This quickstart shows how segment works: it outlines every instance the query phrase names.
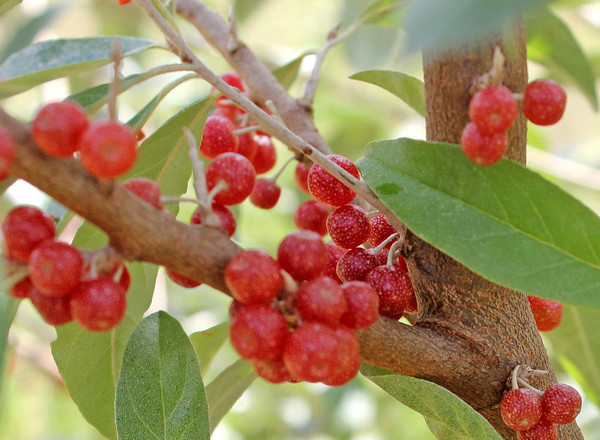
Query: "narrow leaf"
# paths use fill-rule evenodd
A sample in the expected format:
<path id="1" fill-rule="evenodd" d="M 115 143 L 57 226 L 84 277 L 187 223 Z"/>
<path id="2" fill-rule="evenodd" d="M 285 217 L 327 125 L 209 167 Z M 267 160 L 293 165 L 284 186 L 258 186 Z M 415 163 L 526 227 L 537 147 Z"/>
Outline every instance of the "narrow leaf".
<path id="1" fill-rule="evenodd" d="M 157 46 L 154 42 L 142 39 L 130 37 L 89 37 L 87 38 L 51 40 L 37 43 L 11 55 L 0 67 L 0 78 L 4 79 L 0 84 L 0 98 L 5 98 L 23 92 L 47 81 L 65 76 L 69 76 L 108 64 L 111 60 L 111 38 L 117 38 L 121 44 L 122 55 L 126 57 Z"/>
<path id="2" fill-rule="evenodd" d="M 423 415 L 432 432 L 438 440 L 501 440 L 501 438 L 487 420 L 454 394 L 439 385 L 427 381 L 406 376 L 397 375 L 385 370 L 364 364 L 360 371 L 370 380 L 400 402 Z"/>
<path id="3" fill-rule="evenodd" d="M 0 2 L 0 17 L 1 17 L 10 10 L 22 2 L 24 0 L 4 0 Z"/>
<path id="4" fill-rule="evenodd" d="M 597 293 L 600 283 L 600 220 L 597 215 L 579 201 L 533 172 L 512 161 L 504 159 L 492 166 L 482 167 L 468 160 L 458 145 L 401 139 L 372 143 L 359 164 L 366 182 L 411 231 L 484 277 L 499 284 L 537 296 L 548 298 L 565 303 L 600 308 L 600 297 Z"/>
<path id="5" fill-rule="evenodd" d="M 548 8 L 540 8 L 534 12 L 525 15 L 525 21 L 528 43 L 528 58 L 546 66 L 550 71 L 573 81 L 584 94 L 594 109 L 598 111 L 598 101 L 595 83 L 595 75 L 590 61 L 575 38 L 568 25 L 564 22 Z"/>
<path id="6" fill-rule="evenodd" d="M 400 72 L 379 70 L 371 70 L 357 73 L 349 77 L 352 79 L 358 80 L 373 84 L 378 86 L 397 96 L 423 117 L 426 116 L 424 92 L 424 85 L 423 81 L 409 75 Z"/>
<path id="7" fill-rule="evenodd" d="M 57 327 L 57 338 L 52 344 L 52 353 L 72 399 L 77 405 L 83 416 L 103 435 L 111 439 L 117 438 L 114 416 L 114 402 L 121 361 L 126 343 L 150 304 L 158 269 L 154 265 L 132 263 L 127 265 L 131 276 L 131 288 L 127 295 L 128 305 L 126 315 L 121 324 L 114 329 L 106 332 L 87 332 L 74 323 Z"/>
<path id="8" fill-rule="evenodd" d="M 228 338 L 229 332 L 230 322 L 226 321 L 203 331 L 193 333 L 189 336 L 198 357 L 201 370 L 204 374 L 216 354 Z"/>
<path id="9" fill-rule="evenodd" d="M 600 405 L 600 335 L 597 330 L 598 323 L 600 319 L 600 310 L 570 306 L 564 306 L 562 321 L 558 328 L 545 334 L 552 343 L 553 350 L 565 370 L 578 381 L 584 390 L 587 397 L 593 401 L 596 405 Z"/>
<path id="10" fill-rule="evenodd" d="M 85 109 L 88 113 L 92 113 L 96 111 L 108 101 L 108 96 L 110 88 L 110 83 L 98 85 L 75 93 L 65 98 L 76 102 Z M 143 74 L 132 74 L 122 79 L 119 83 L 119 94 L 136 84 L 144 80 L 145 78 Z"/>
<path id="11" fill-rule="evenodd" d="M 137 440 L 143 438 L 169 440 L 198 440 L 210 438 L 207 401 L 197 357 L 189 339 L 178 321 L 166 313 L 159 311 L 145 318 L 134 331 L 125 349 L 116 395 L 115 407 L 118 440 Z"/>
<path id="12" fill-rule="evenodd" d="M 295 58 L 286 64 L 275 69 L 272 72 L 276 79 L 282 84 L 284 88 L 289 89 L 293 83 L 296 79 L 303 60 L 306 54 L 302 54 Z"/>
<path id="13" fill-rule="evenodd" d="M 4 364 L 6 353 L 8 346 L 8 333 L 11 325 L 20 303 L 21 302 L 7 295 L 5 291 L 6 289 L 0 292 L 0 390 L 1 392 L 2 379 L 4 375 Z M 2 407 L 2 400 L 3 393 L 0 392 L 0 407 Z"/>
<path id="14" fill-rule="evenodd" d="M 214 430 L 220 421 L 251 384 L 257 376 L 251 363 L 245 360 L 240 359 L 226 369 L 206 387 L 206 391 L 210 409 L 209 413 L 211 432 Z"/>

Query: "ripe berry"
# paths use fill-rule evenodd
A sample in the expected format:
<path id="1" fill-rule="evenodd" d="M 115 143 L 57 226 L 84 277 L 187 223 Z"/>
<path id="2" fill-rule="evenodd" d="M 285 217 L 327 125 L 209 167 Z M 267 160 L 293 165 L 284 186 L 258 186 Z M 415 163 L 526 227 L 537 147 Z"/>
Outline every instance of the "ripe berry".
<path id="1" fill-rule="evenodd" d="M 131 2 L 131 0 L 119 0 L 119 4 L 122 5 L 123 5 L 127 4 Z"/>
<path id="2" fill-rule="evenodd" d="M 523 431 L 533 428 L 539 421 L 542 415 L 542 402 L 540 396 L 535 392 L 526 388 L 517 388 L 511 390 L 505 394 L 501 402 L 500 409 L 502 418 L 505 424 L 516 431 Z"/>
<path id="3" fill-rule="evenodd" d="M 199 149 L 199 154 L 208 159 L 212 159 L 225 152 L 236 152 L 238 145 L 237 137 L 233 134 L 234 127 L 231 121 L 223 116 L 212 115 L 207 118 L 205 125 L 201 142 Z"/>
<path id="4" fill-rule="evenodd" d="M 528 296 L 528 299 L 537 327 L 539 331 L 550 331 L 558 327 L 562 319 L 563 310 L 563 306 L 561 303 L 547 299 L 533 296 Z"/>
<path id="5" fill-rule="evenodd" d="M 269 136 L 260 135 L 255 137 L 255 141 L 257 145 L 257 150 L 251 164 L 255 167 L 256 174 L 262 174 L 268 172 L 275 166 L 276 160 L 276 151 L 272 141 Z"/>
<path id="6" fill-rule="evenodd" d="M 188 289 L 195 288 L 203 284 L 192 278 L 172 270 L 165 267 L 165 271 L 170 280 L 180 286 Z"/>
<path id="7" fill-rule="evenodd" d="M 137 141 L 134 135 L 126 126 L 114 121 L 105 121 L 91 124 L 83 133 L 80 139 L 80 157 L 82 164 L 90 174 L 98 178 L 114 178 L 120 176 L 126 172 L 134 165 L 137 155 Z"/>
<path id="8" fill-rule="evenodd" d="M 344 326 L 339 326 L 335 328 L 335 333 L 338 343 L 336 358 L 337 366 L 332 375 L 322 380 L 323 383 L 330 386 L 340 386 L 345 384 L 354 378 L 360 369 L 361 358 L 359 352 L 359 343 L 353 331 Z"/>
<path id="9" fill-rule="evenodd" d="M 55 326 L 63 325 L 73 320 L 70 308 L 70 295 L 67 295 L 59 297 L 49 296 L 44 294 L 38 289 L 32 286 L 28 296 L 34 306 L 46 323 Z"/>
<path id="10" fill-rule="evenodd" d="M 3 221 L 2 226 L 7 254 L 9 259 L 21 262 L 27 263 L 31 253 L 38 244 L 55 236 L 55 225 L 53 219 L 47 214 L 38 208 L 29 206 L 20 206 L 11 210 Z"/>
<path id="11" fill-rule="evenodd" d="M 326 222 L 328 232 L 335 244 L 342 248 L 351 249 L 357 247 L 365 242 L 369 236 L 371 231 L 371 226 L 368 217 L 362 208 L 356 205 L 349 204 L 339 207 L 333 210 L 329 215 Z"/>
<path id="12" fill-rule="evenodd" d="M 242 155 L 252 162 L 257 154 L 258 149 L 258 145 L 256 141 L 253 133 L 244 133 L 238 136 L 238 142 L 237 153 Z"/>
<path id="13" fill-rule="evenodd" d="M 277 358 L 270 360 L 251 360 L 252 364 L 258 375 L 259 376 L 268 382 L 276 384 L 284 382 L 299 382 L 293 378 L 285 366 L 281 358 Z"/>
<path id="14" fill-rule="evenodd" d="M 314 232 L 306 230 L 298 230 L 290 233 L 283 239 L 279 246 L 277 259 L 281 267 L 293 278 L 298 281 L 308 280 L 319 275 L 327 262 L 328 254 L 326 246 L 319 235 Z"/>
<path id="15" fill-rule="evenodd" d="M 307 180 L 310 194 L 318 201 L 325 204 L 333 206 L 341 206 L 350 203 L 354 198 L 356 194 L 330 174 L 318 164 L 313 164 L 309 171 Z M 345 157 L 338 155 L 328 155 L 327 157 L 332 161 L 347 171 L 356 178 L 359 178 L 359 172 L 354 163 Z"/>
<path id="16" fill-rule="evenodd" d="M 556 425 L 542 417 L 536 426 L 530 429 L 525 431 L 521 431 L 517 432 L 517 436 L 518 440 L 557 440 L 558 436 Z"/>
<path id="17" fill-rule="evenodd" d="M 307 182 L 310 166 L 309 166 L 302 162 L 298 162 L 295 172 L 295 181 L 299 189 L 305 193 L 310 194 L 308 187 L 308 182 Z"/>
<path id="18" fill-rule="evenodd" d="M 365 281 L 368 273 L 379 265 L 379 261 L 375 255 L 363 248 L 358 248 L 348 250 L 338 261 L 336 270 L 338 275 L 342 281 Z"/>
<path id="19" fill-rule="evenodd" d="M 342 316 L 340 322 L 352 329 L 361 329 L 366 328 L 373 324 L 379 317 L 379 296 L 373 287 L 365 281 L 352 281 L 341 284 L 341 288 L 345 297 L 347 306 L 346 311 Z"/>
<path id="20" fill-rule="evenodd" d="M 52 296 L 63 296 L 69 293 L 79 282 L 83 273 L 84 261 L 82 256 L 78 249 L 66 243 L 54 240 L 47 240 L 36 247 L 31 254 L 28 265 L 29 275 L 34 286 L 40 290 L 44 294 Z"/>
<path id="21" fill-rule="evenodd" d="M 346 310 L 346 302 L 343 291 L 338 283 L 329 277 L 321 276 L 305 282 L 297 292 L 296 303 L 297 312 L 304 321 L 315 321 L 322 322 L 331 326 L 337 325 Z"/>
<path id="22" fill-rule="evenodd" d="M 34 288 L 33 284 L 31 282 L 30 278 L 27 276 L 13 285 L 7 293 L 14 298 L 19 299 L 24 299 L 29 297 L 30 290 Z"/>
<path id="23" fill-rule="evenodd" d="M 235 218 L 233 214 L 229 208 L 225 206 L 215 202 L 212 202 L 212 212 L 218 216 L 221 228 L 231 237 L 235 233 L 236 227 L 236 222 Z M 200 225 L 203 223 L 202 218 L 202 210 L 199 208 L 197 208 L 192 215 L 190 222 L 193 225 Z"/>
<path id="24" fill-rule="evenodd" d="M 556 383 L 547 387 L 542 396 L 541 401 L 543 417 L 549 421 L 558 424 L 565 424 L 572 423 L 581 410 L 582 400 L 581 396 L 577 390 L 569 385 L 562 383 Z"/>
<path id="25" fill-rule="evenodd" d="M 14 161 L 16 153 L 14 143 L 9 133 L 4 129 L 0 126 L 0 181 L 7 179 L 11 173 L 12 165 Z"/>
<path id="26" fill-rule="evenodd" d="M 461 140 L 461 146 L 466 156 L 472 161 L 480 165 L 491 165 L 499 161 L 507 149 L 508 145 L 507 136 L 505 132 L 498 133 L 487 136 L 482 134 L 473 122 L 469 122 L 465 127 L 462 133 Z"/>
<path id="27" fill-rule="evenodd" d="M 242 78 L 235 72 L 226 72 L 228 73 L 221 74 L 220 78 L 229 85 L 233 87 L 238 89 L 241 93 L 245 93 L 245 89 Z M 228 107 L 232 107 L 224 103 L 229 99 L 225 96 L 221 96 L 216 100 L 215 105 L 219 107 L 223 106 Z"/>
<path id="28" fill-rule="evenodd" d="M 472 97 L 469 107 L 469 117 L 483 135 L 489 136 L 494 134 L 507 132 L 516 119 L 518 114 L 518 104 L 511 91 L 507 88 L 503 86 L 492 86 L 480 90 Z"/>
<path id="29" fill-rule="evenodd" d="M 118 325 L 124 317 L 126 309 L 126 297 L 125 293 L 119 284 L 115 282 L 112 278 L 103 276 L 83 281 L 75 287 L 71 294 L 70 307 L 73 318 L 82 328 L 92 331 L 106 331 Z"/>
<path id="30" fill-rule="evenodd" d="M 343 283 L 337 273 L 337 264 L 340 258 L 345 254 L 347 250 L 339 247 L 329 240 L 326 244 L 328 255 L 327 262 L 321 274 L 322 275 L 327 276 L 333 279 L 339 283 Z"/>
<path id="31" fill-rule="evenodd" d="M 124 182 L 124 186 L 135 195 L 160 210 L 164 209 L 161 200 L 161 190 L 157 183 L 153 180 L 143 177 L 135 177 Z"/>
<path id="32" fill-rule="evenodd" d="M 524 90 L 523 99 L 523 113 L 528 120 L 535 124 L 545 126 L 554 124 L 560 120 L 564 112 L 567 96 L 563 88 L 553 80 L 545 79 L 534 81 L 528 84 Z"/>
<path id="33" fill-rule="evenodd" d="M 256 180 L 254 188 L 249 197 L 251 203 L 260 208 L 265 209 L 269 209 L 274 207 L 279 199 L 281 192 L 281 187 L 276 184 L 272 179 L 260 178 Z"/>
<path id="34" fill-rule="evenodd" d="M 371 246 L 375 247 L 379 245 L 391 235 L 397 232 L 395 228 L 388 222 L 384 214 L 378 214 L 370 219 L 371 231 L 367 241 Z"/>
<path id="35" fill-rule="evenodd" d="M 283 360 L 286 367 L 292 376 L 304 381 L 313 382 L 319 382 L 331 376 L 335 371 L 337 367 L 338 339 L 334 330 L 325 324 L 313 321 L 305 323 L 296 329 L 288 336 L 283 352 Z"/>
<path id="36" fill-rule="evenodd" d="M 237 300 L 245 304 L 258 303 L 266 303 L 275 298 L 281 289 L 283 282 L 283 278 L 280 272 L 280 267 L 276 260 L 264 251 L 251 249 L 239 253 L 229 262 L 225 270 L 225 281 L 233 296 Z"/>
<path id="37" fill-rule="evenodd" d="M 253 189 L 256 178 L 254 168 L 247 158 L 237 153 L 223 153 L 214 159 L 206 168 L 206 181 L 209 192 L 222 181 L 224 186 L 214 197 L 215 202 L 225 205 L 232 205 L 239 204 L 249 196 Z"/>
<path id="38" fill-rule="evenodd" d="M 327 206 L 314 200 L 309 200 L 302 203 L 295 212 L 293 218 L 293 222 L 298 229 L 303 229 L 315 232 L 322 236 L 327 235 L 327 218 L 330 212 L 330 208 Z"/>
<path id="39" fill-rule="evenodd" d="M 393 265 L 384 265 L 374 269 L 367 275 L 366 280 L 377 292 L 379 296 L 379 313 L 386 316 L 394 316 L 401 315 L 407 307 L 410 295 L 414 294 L 411 281 L 407 274 L 402 272 L 399 268 Z"/>
<path id="40" fill-rule="evenodd" d="M 278 312 L 266 304 L 250 304 L 242 307 L 237 311 L 230 326 L 230 339 L 233 346 L 240 356 L 246 359 L 255 359 L 266 360 L 275 359 L 281 356 L 288 333 L 288 328 L 284 317 Z"/>
<path id="41" fill-rule="evenodd" d="M 79 150 L 79 141 L 84 131 L 88 128 L 89 124 L 86 113 L 79 105 L 71 101 L 64 101 L 44 105 L 37 114 L 32 124 L 32 135 L 35 142 L 41 150 L 54 157 L 69 157 Z"/>

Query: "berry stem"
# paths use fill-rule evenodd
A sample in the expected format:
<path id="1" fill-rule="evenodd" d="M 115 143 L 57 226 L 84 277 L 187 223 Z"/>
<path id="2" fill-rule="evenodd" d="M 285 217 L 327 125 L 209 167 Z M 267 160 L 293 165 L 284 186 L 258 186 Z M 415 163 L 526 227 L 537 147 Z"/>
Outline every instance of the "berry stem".
<path id="1" fill-rule="evenodd" d="M 401 235 L 398 233 L 393 233 L 387 238 L 377 246 L 371 249 L 371 252 L 375 255 L 379 254 L 383 249 L 388 244 L 395 239 Z"/>
<path id="2" fill-rule="evenodd" d="M 288 164 L 297 159 L 296 156 L 291 156 L 293 157 L 288 158 L 275 174 L 270 178 L 268 179 L 272 182 L 275 183 L 276 181 L 280 176 L 286 168 Z"/>
<path id="3" fill-rule="evenodd" d="M 395 242 L 394 242 L 390 248 L 388 255 L 387 261 L 387 265 L 392 265 L 396 257 L 396 252 L 403 244 L 403 237 L 402 237 L 398 234 L 399 239 Z"/>
<path id="4" fill-rule="evenodd" d="M 517 365 L 513 370 L 511 376 L 512 389 L 516 389 L 519 388 L 517 377 L 520 367 L 520 365 Z"/>
<path id="5" fill-rule="evenodd" d="M 540 396 L 544 395 L 543 394 L 543 392 L 539 390 L 532 386 L 524 380 L 520 378 L 517 378 L 518 384 L 535 392 Z"/>
<path id="6" fill-rule="evenodd" d="M 249 126 L 234 130 L 233 133 L 236 136 L 255 131 L 261 127 L 257 125 L 251 125 L 253 126 Z"/>

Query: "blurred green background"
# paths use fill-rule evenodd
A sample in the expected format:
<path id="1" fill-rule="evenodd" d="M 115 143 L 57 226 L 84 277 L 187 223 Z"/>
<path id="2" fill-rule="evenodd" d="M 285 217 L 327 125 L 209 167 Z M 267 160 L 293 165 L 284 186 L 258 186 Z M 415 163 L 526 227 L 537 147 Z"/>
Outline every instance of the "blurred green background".
<path id="1" fill-rule="evenodd" d="M 338 439 L 342 440 L 433 439 L 421 416 L 406 408 L 366 380 L 359 377 L 340 389 L 304 384 L 274 386 L 257 379 L 216 429 L 212 438 L 222 440 Z M 424 120 L 396 98 L 377 87 L 348 79 L 351 74 L 368 69 L 391 69 L 422 77 L 419 55 L 403 53 L 403 30 L 393 27 L 366 25 L 332 51 L 325 62 L 315 104 L 316 125 L 335 152 L 357 160 L 369 141 L 402 136 L 425 138 Z M 0 396 L 0 438 L 12 440 L 94 440 L 103 438 L 83 418 L 62 384 L 48 346 L 55 336 L 54 329 L 44 324 L 28 303 L 22 303 L 9 336 L 9 347 Z M 362 0 L 241 0 L 235 1 L 240 37 L 271 67 L 281 66 L 305 52 L 322 47 L 328 31 L 339 22 L 350 23 L 366 5 Z M 163 42 L 162 37 L 153 24 L 133 5 L 119 6 L 117 0 L 81 0 L 74 2 L 54 0 L 27 0 L 0 20 L 0 59 L 33 40 L 102 35 L 132 35 Z M 599 117 L 578 90 L 566 83 L 569 100 L 564 118 L 556 127 L 543 128 L 531 127 L 529 164 L 600 212 L 600 178 Z M 295 189 L 292 166 L 280 178 L 284 191 L 276 209 L 264 212 L 245 201 L 239 208 L 236 240 L 244 247 L 259 247 L 274 253 L 279 242 L 293 227 L 292 214 L 305 195 Z M 208 328 L 226 319 L 229 298 L 204 286 L 189 292 L 173 284 L 160 272 L 151 311 L 163 309 L 179 319 L 188 333 Z M 61 99 L 76 91 L 110 80 L 110 67 L 55 81 L 2 102 L 6 109 L 24 120 L 30 120 L 41 103 Z M 572 6 L 572 2 L 559 2 L 556 11 L 569 25 L 600 73 L 600 5 L 595 3 Z M 198 79 L 181 85 L 163 101 L 144 130 L 150 133 L 184 105 L 209 93 L 210 87 Z M 134 87 L 119 98 L 120 117 L 126 121 L 148 102 L 159 88 L 177 75 L 166 75 Z M 0 201 L 0 217 L 16 204 L 28 203 L 57 209 L 45 196 L 19 182 Z M 182 22 L 182 30 L 203 61 L 219 74 L 230 69 L 206 44 L 192 27 Z M 122 73 L 129 75 L 176 59 L 163 51 L 150 51 L 125 60 Z M 598 409 L 587 400 L 578 420 L 588 440 L 600 439 Z M 207 382 L 237 358 L 228 344 L 221 351 L 205 378 Z M 306 56 L 291 92 L 298 97 L 314 58 Z M 205 2 L 227 15 L 231 2 L 218 0 Z M 544 68 L 530 64 L 530 78 L 550 75 Z M 182 206 L 178 218 L 188 222 L 193 206 Z M 291 154 L 278 143 L 278 163 L 283 163 Z M 559 380 L 574 384 L 565 374 Z"/>

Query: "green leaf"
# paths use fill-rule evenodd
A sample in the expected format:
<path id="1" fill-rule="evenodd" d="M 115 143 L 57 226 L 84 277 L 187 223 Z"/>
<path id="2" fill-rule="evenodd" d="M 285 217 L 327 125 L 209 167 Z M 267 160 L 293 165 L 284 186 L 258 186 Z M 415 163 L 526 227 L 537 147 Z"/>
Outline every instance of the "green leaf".
<path id="1" fill-rule="evenodd" d="M 234 8 L 237 21 L 243 22 L 252 15 L 256 11 L 260 10 L 260 6 L 264 3 L 264 0 L 234 0 Z"/>
<path id="2" fill-rule="evenodd" d="M 154 42 L 142 39 L 130 37 L 88 37 L 87 38 L 51 40 L 37 43 L 11 55 L 0 67 L 0 78 L 4 79 L 0 84 L 0 98 L 5 98 L 23 92 L 47 81 L 65 76 L 69 76 L 105 65 L 111 62 L 111 39 L 117 38 L 121 45 L 122 56 L 126 57 L 157 46 Z"/>
<path id="3" fill-rule="evenodd" d="M 89 113 L 95 112 L 107 102 L 110 88 L 110 84 L 106 83 L 89 88 L 75 93 L 67 97 L 66 99 L 71 100 L 77 103 Z M 119 94 L 132 86 L 146 79 L 143 74 L 133 74 L 122 79 L 119 84 Z"/>
<path id="4" fill-rule="evenodd" d="M 127 295 L 128 305 L 126 315 L 121 324 L 114 329 L 106 332 L 87 332 L 74 323 L 57 327 L 57 338 L 52 344 L 52 353 L 72 399 L 76 403 L 85 419 L 95 427 L 103 436 L 116 440 L 117 435 L 114 417 L 114 400 L 122 357 L 127 341 L 141 319 L 151 302 L 157 271 L 156 266 L 132 262 L 128 267 L 131 277 L 131 286 Z"/>
<path id="5" fill-rule="evenodd" d="M 423 415 L 430 429 L 437 439 L 444 440 L 501 440 L 501 438 L 487 420 L 454 394 L 442 387 L 431 382 L 406 376 L 397 375 L 379 368 L 363 364 L 361 371 L 366 377 L 400 402 Z"/>
<path id="6" fill-rule="evenodd" d="M 307 54 L 303 53 L 286 64 L 275 69 L 272 72 L 275 77 L 285 89 L 289 89 L 293 83 L 296 79 L 303 60 Z"/>
<path id="7" fill-rule="evenodd" d="M 359 19 L 365 24 L 392 25 L 399 26 L 398 18 L 396 16 L 399 10 L 403 7 L 406 2 L 405 0 L 378 0 L 365 9 L 360 15 Z"/>
<path id="8" fill-rule="evenodd" d="M 178 321 L 166 313 L 159 311 L 145 318 L 134 331 L 125 349 L 116 395 L 115 408 L 118 440 L 158 439 L 169 440 L 198 440 L 210 438 L 208 415 L 208 405 L 196 354 L 186 334 Z"/>
<path id="9" fill-rule="evenodd" d="M 240 359 L 226 369 L 206 387 L 207 398 L 209 403 L 209 413 L 211 432 L 215 429 L 218 424 L 223 417 L 231 408 L 243 393 L 251 384 L 257 376 L 251 363 L 245 360 Z"/>
<path id="10" fill-rule="evenodd" d="M 492 166 L 482 167 L 468 160 L 458 145 L 401 139 L 371 143 L 366 154 L 358 163 L 366 182 L 411 231 L 482 276 L 496 283 L 537 296 L 548 298 L 565 303 L 600 308 L 600 220 L 597 215 L 579 201 L 535 173 L 512 161 L 504 159 Z"/>
<path id="11" fill-rule="evenodd" d="M 407 8 L 405 18 L 405 27 L 407 34 L 407 48 L 412 51 L 419 50 L 441 49 L 459 45 L 468 44 L 472 42 L 501 31 L 508 24 L 522 15 L 524 11 L 547 4 L 550 0 L 510 0 L 496 1 L 491 6 L 489 2 L 478 0 L 455 0 L 451 1 L 441 0 L 411 0 Z"/>
<path id="12" fill-rule="evenodd" d="M 229 332 L 230 322 L 226 321 L 203 331 L 193 333 L 189 336 L 198 357 L 200 365 L 201 371 L 205 373 L 209 365 L 218 351 L 223 345 L 228 338 Z"/>
<path id="13" fill-rule="evenodd" d="M 20 303 L 21 302 L 9 296 L 4 292 L 8 289 L 3 289 L 0 293 L 0 391 L 1 389 L 4 367 L 4 362 L 6 353 L 8 346 L 8 341 L 7 339 L 9 330 Z M 3 393 L 0 393 L 0 407 L 2 407 L 1 400 Z"/>
<path id="14" fill-rule="evenodd" d="M 24 0 L 3 0 L 1 1 L 0 2 L 0 17 L 1 17 L 11 9 L 22 2 Z"/>
<path id="15" fill-rule="evenodd" d="M 424 85 L 423 81 L 409 75 L 400 72 L 380 70 L 370 70 L 354 74 L 349 78 L 373 84 L 378 86 L 397 96 L 422 116 L 426 116 L 424 92 Z"/>
<path id="16" fill-rule="evenodd" d="M 575 38 L 567 24 L 566 24 L 548 8 L 542 8 L 525 15 L 525 21 L 528 43 L 528 58 L 546 66 L 552 72 L 569 79 L 574 82 L 587 98 L 594 109 L 598 111 L 598 99 L 595 84 L 595 75 L 590 61 Z"/>
<path id="17" fill-rule="evenodd" d="M 553 349 L 564 369 L 577 380 L 584 390 L 587 397 L 593 401 L 596 405 L 600 405 L 600 335 L 597 330 L 598 323 L 600 319 L 600 310 L 565 305 L 563 312 L 563 317 L 560 325 L 554 330 L 544 334 L 551 341 Z"/>

